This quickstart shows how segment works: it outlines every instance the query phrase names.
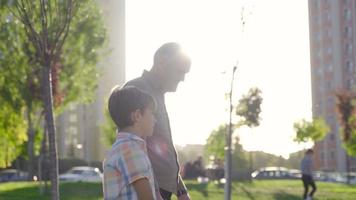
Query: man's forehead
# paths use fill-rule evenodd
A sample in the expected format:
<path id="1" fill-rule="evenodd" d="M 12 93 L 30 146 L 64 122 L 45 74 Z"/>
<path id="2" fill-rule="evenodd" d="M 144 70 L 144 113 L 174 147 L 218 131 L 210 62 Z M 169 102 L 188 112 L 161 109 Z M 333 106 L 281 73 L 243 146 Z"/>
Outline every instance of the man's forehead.
<path id="1" fill-rule="evenodd" d="M 180 71 L 189 72 L 191 64 L 191 61 L 189 57 L 185 55 L 179 55 L 174 58 L 175 67 Z"/>

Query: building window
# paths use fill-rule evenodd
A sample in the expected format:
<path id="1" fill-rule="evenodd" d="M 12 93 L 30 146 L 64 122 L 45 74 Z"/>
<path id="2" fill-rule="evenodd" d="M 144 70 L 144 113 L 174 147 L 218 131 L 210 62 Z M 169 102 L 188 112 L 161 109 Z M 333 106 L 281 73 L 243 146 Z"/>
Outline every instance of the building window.
<path id="1" fill-rule="evenodd" d="M 335 135 L 336 134 L 332 133 L 329 135 L 330 141 L 334 141 L 335 139 Z"/>
<path id="2" fill-rule="evenodd" d="M 314 72 L 316 76 L 321 76 L 322 74 L 322 69 L 318 66 L 314 66 L 314 68 L 313 66 Z"/>
<path id="3" fill-rule="evenodd" d="M 326 12 L 326 18 L 327 22 L 330 22 L 331 21 L 331 17 L 329 12 Z"/>
<path id="4" fill-rule="evenodd" d="M 326 70 L 330 72 L 333 71 L 333 65 L 332 64 L 328 64 L 327 66 L 326 64 Z"/>
<path id="5" fill-rule="evenodd" d="M 328 28 L 326 31 L 326 34 L 327 38 L 331 39 L 332 37 L 331 32 Z"/>
<path id="6" fill-rule="evenodd" d="M 78 115 L 71 113 L 69 117 L 69 119 L 70 123 L 77 123 L 77 116 Z"/>
<path id="7" fill-rule="evenodd" d="M 350 90 L 353 88 L 353 80 L 352 79 L 348 79 L 346 83 L 346 87 L 349 91 Z"/>
<path id="8" fill-rule="evenodd" d="M 315 7 L 318 8 L 319 6 L 319 2 L 318 1 L 320 0 L 314 0 L 313 2 Z"/>
<path id="9" fill-rule="evenodd" d="M 321 160 L 324 160 L 324 152 L 321 152 L 320 155 Z"/>
<path id="10" fill-rule="evenodd" d="M 71 111 L 75 111 L 76 107 L 76 105 L 74 104 L 70 104 L 69 107 L 70 112 Z"/>
<path id="11" fill-rule="evenodd" d="M 336 152 L 332 151 L 330 153 L 330 158 L 333 159 L 335 158 L 335 153 Z"/>
<path id="12" fill-rule="evenodd" d="M 353 69 L 353 62 L 351 61 L 347 61 L 346 64 L 346 72 L 348 73 L 352 73 Z"/>
<path id="13" fill-rule="evenodd" d="M 346 52 L 349 54 L 353 53 L 352 52 L 353 47 L 351 43 L 347 43 L 349 44 L 346 44 Z"/>
<path id="14" fill-rule="evenodd" d="M 333 115 L 329 115 L 327 118 L 327 123 L 329 126 L 333 124 L 335 120 L 334 116 Z M 328 106 L 332 106 L 333 102 L 331 98 L 328 98 Z"/>
<path id="15" fill-rule="evenodd" d="M 320 32 L 316 32 L 314 33 L 314 37 L 315 37 L 317 42 L 320 42 L 321 40 L 321 36 Z"/>
<path id="16" fill-rule="evenodd" d="M 329 92 L 332 88 L 332 84 L 331 81 L 327 81 L 326 86 L 327 86 L 327 90 L 329 90 Z"/>
<path id="17" fill-rule="evenodd" d="M 330 46 L 326 48 L 326 51 L 327 55 L 331 55 L 332 53 L 332 48 Z"/>
<path id="18" fill-rule="evenodd" d="M 352 35 L 352 27 L 346 26 L 345 29 L 345 33 L 344 33 L 346 38 L 350 38 Z"/>
<path id="19" fill-rule="evenodd" d="M 345 9 L 344 12 L 344 17 L 346 21 L 347 21 L 351 20 L 352 14 L 351 16 L 351 11 L 349 9 Z"/>

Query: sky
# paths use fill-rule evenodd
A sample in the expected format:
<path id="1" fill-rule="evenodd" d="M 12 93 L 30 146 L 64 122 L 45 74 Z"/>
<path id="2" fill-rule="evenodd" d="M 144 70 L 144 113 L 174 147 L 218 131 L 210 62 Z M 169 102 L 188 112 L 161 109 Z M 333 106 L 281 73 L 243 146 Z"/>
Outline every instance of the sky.
<path id="1" fill-rule="evenodd" d="M 291 153 L 310 146 L 312 144 L 298 144 L 292 141 L 295 134 L 293 123 L 302 119 L 311 120 L 311 102 L 309 46 L 308 5 L 307 0 L 194 0 L 131 0 L 126 2 L 126 80 L 141 76 L 143 69 L 151 69 L 154 51 L 166 42 L 179 42 L 192 58 L 192 66 L 184 81 L 178 87 L 177 92 L 166 94 L 166 104 L 170 117 L 170 121 L 174 143 L 178 145 L 195 144 L 205 144 L 210 133 L 220 125 L 228 123 L 229 115 L 228 109 L 229 103 L 224 95 L 229 91 L 233 67 L 237 66 L 233 88 L 233 101 L 235 106 L 243 94 L 246 94 L 251 87 L 257 87 L 261 89 L 263 99 L 260 126 L 255 128 L 240 128 L 233 133 L 238 136 L 245 150 L 259 150 L 287 157 Z"/>

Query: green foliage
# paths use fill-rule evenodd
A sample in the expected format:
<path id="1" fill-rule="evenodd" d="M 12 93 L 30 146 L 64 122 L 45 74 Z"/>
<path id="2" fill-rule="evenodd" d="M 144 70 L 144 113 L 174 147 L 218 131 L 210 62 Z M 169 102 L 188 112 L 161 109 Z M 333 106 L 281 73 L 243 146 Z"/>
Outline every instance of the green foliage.
<path id="1" fill-rule="evenodd" d="M 225 151 L 224 153 L 225 141 L 226 129 L 226 125 L 221 125 L 215 130 L 213 130 L 207 140 L 207 142 L 205 146 L 205 153 L 209 156 L 213 156 L 217 159 L 225 160 L 224 159 Z"/>
<path id="2" fill-rule="evenodd" d="M 248 152 L 244 151 L 242 146 L 239 141 L 239 139 L 240 138 L 236 137 L 234 139 L 232 157 L 232 171 L 239 172 L 247 172 L 248 170 Z"/>
<path id="3" fill-rule="evenodd" d="M 81 0 L 81 4 L 74 17 L 71 24 L 67 40 L 62 49 L 58 63 L 54 66 L 52 71 L 54 100 L 57 114 L 64 110 L 67 105 L 71 102 L 77 102 L 88 103 L 93 99 L 97 85 L 97 80 L 99 76 L 99 69 L 97 65 L 105 52 L 100 49 L 106 46 L 106 30 L 103 23 L 102 14 L 94 0 Z M 2 101 L 8 102 L 10 106 L 17 110 L 24 110 L 31 113 L 32 118 L 32 122 L 40 120 L 40 114 L 43 108 L 40 88 L 41 74 L 40 62 L 32 43 L 28 39 L 23 24 L 10 12 L 9 8 L 14 10 L 13 6 L 4 1 L 0 2 L 0 93 L 2 97 Z M 41 127 L 34 127 L 36 130 L 34 148 L 37 153 L 39 149 L 41 137 L 40 132 Z M 34 19 L 40 14 L 34 13 L 31 17 L 35 22 L 35 28 L 40 28 L 41 21 Z M 39 1 L 28 1 L 35 7 L 39 7 Z M 54 20 L 49 29 L 52 30 L 57 26 Z M 22 152 L 27 152 L 27 146 L 21 145 Z M 1 137 L 0 142 L 4 142 L 5 137 Z M 65 2 L 59 0 L 59 4 L 64 4 Z M 54 0 L 50 0 L 49 3 L 54 3 Z M 4 114 L 5 111 L 1 110 L 0 113 Z M 22 120 L 25 120 L 24 115 L 22 115 Z"/>
<path id="4" fill-rule="evenodd" d="M 356 156 L 356 114 L 355 116 L 356 108 L 356 94 L 355 92 L 343 91 L 339 91 L 336 95 L 336 96 L 338 100 L 337 105 L 339 116 L 339 120 L 342 126 L 341 130 L 343 141 L 343 145 L 349 155 Z"/>
<path id="5" fill-rule="evenodd" d="M 315 119 L 311 122 L 305 121 L 307 120 L 302 120 L 298 122 L 294 123 L 294 128 L 296 132 L 296 136 L 293 141 L 302 142 L 306 142 L 311 141 L 315 142 L 323 139 L 330 130 L 329 126 L 326 123 L 322 118 L 318 118 L 320 119 Z"/>
<path id="6" fill-rule="evenodd" d="M 62 111 L 70 102 L 90 103 L 94 98 L 95 92 L 98 85 L 98 79 L 100 74 L 100 70 L 97 66 L 98 63 L 107 52 L 103 51 L 103 49 L 107 44 L 107 36 L 102 17 L 102 13 L 98 8 L 97 3 L 93 0 L 84 0 L 73 19 L 66 42 L 63 48 L 63 52 L 61 56 L 63 65 L 60 69 L 59 78 L 59 90 L 60 96 L 63 96 L 62 103 L 62 107 L 56 111 Z"/>
<path id="7" fill-rule="evenodd" d="M 106 52 L 100 49 L 106 47 L 107 35 L 102 18 L 102 14 L 94 0 L 81 0 L 81 4 L 72 20 L 67 39 L 61 52 L 59 62 L 52 66 L 52 81 L 56 105 L 57 114 L 61 111 L 71 102 L 89 103 L 93 98 L 97 84 L 97 80 L 99 76 L 99 71 L 97 64 Z M 0 65 L 2 69 L 14 72 L 6 77 L 11 77 L 11 82 L 15 88 L 20 88 L 21 99 L 30 99 L 31 103 L 36 103 L 41 102 L 39 86 L 40 80 L 40 62 L 32 44 L 28 40 L 23 26 L 3 3 L 0 7 L 1 11 L 0 18 L 1 29 L 0 34 L 0 39 L 2 42 L 0 45 Z M 39 6 L 39 1 L 34 1 L 30 3 L 35 7 Z M 41 20 L 34 20 L 37 28 L 41 25 Z M 56 25 L 54 21 L 50 26 L 49 30 L 55 29 Z M 32 106 L 34 112 L 38 112 L 38 107 Z M 39 13 L 34 13 L 32 17 L 37 17 Z M 61 0 L 58 4 L 65 4 Z M 10 91 L 7 96 L 12 96 Z M 54 0 L 48 2 L 54 4 Z M 33 87 L 38 88 L 34 92 Z"/>
<path id="8" fill-rule="evenodd" d="M 3 101 L 1 97 L 0 98 L 1 109 L 0 116 L 0 168 L 4 168 L 10 166 L 11 162 L 16 159 L 21 152 L 21 148 L 17 148 L 24 143 L 27 139 L 26 129 L 27 127 L 21 115 L 22 113 L 16 112 L 9 103 Z"/>
<path id="9" fill-rule="evenodd" d="M 261 96 L 261 90 L 257 88 L 251 88 L 248 93 L 247 95 L 243 95 L 243 96 L 239 101 L 239 103 L 236 109 L 236 115 L 239 115 L 242 119 L 240 123 L 238 123 L 242 125 L 246 125 L 249 127 L 253 127 L 258 126 L 260 122 L 260 118 L 259 115 L 261 111 L 261 106 L 263 98 Z"/>
<path id="10" fill-rule="evenodd" d="M 117 127 L 111 118 L 110 114 L 107 108 L 104 112 L 105 116 L 105 122 L 101 127 L 102 131 L 101 131 L 104 135 L 104 141 L 107 146 L 110 146 L 115 142 L 116 138 L 116 133 Z"/>
<path id="11" fill-rule="evenodd" d="M 218 128 L 211 133 L 207 140 L 204 151 L 205 155 L 209 157 L 214 155 L 214 159 L 225 160 L 225 136 L 227 131 L 225 125 L 220 125 Z M 248 163 L 247 160 L 247 153 L 243 150 L 242 146 L 239 142 L 239 138 L 235 137 L 234 139 L 232 155 L 232 161 L 233 169 L 239 171 L 239 172 L 247 170 Z"/>
<path id="12" fill-rule="evenodd" d="M 349 140 L 344 142 L 344 146 L 348 154 L 352 156 L 356 156 L 356 115 L 350 117 L 349 122 L 351 128 L 351 132 Z"/>

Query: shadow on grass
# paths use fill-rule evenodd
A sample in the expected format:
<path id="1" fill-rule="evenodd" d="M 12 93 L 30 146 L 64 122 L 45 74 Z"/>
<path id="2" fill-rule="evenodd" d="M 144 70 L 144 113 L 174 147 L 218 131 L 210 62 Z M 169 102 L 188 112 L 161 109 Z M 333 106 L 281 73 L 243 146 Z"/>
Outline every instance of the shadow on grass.
<path id="1" fill-rule="evenodd" d="M 195 184 L 187 183 L 186 185 L 189 190 L 189 191 L 193 191 L 194 190 L 198 192 L 203 193 L 201 194 L 205 197 L 208 197 L 208 189 L 207 191 L 208 184 Z"/>
<path id="2" fill-rule="evenodd" d="M 246 187 L 245 187 L 242 185 L 239 186 L 244 193 L 245 193 L 248 198 L 252 200 L 257 200 L 255 198 L 250 191 L 247 190 Z"/>
<path id="3" fill-rule="evenodd" d="M 13 200 L 35 199 L 38 200 L 48 200 L 50 199 L 49 195 L 41 195 L 39 191 L 39 186 L 37 185 L 25 185 L 24 187 L 14 188 L 9 188 L 0 192 L 0 199 Z"/>
<path id="4" fill-rule="evenodd" d="M 103 197 L 102 195 L 101 184 L 97 183 L 64 183 L 60 185 L 60 192 L 61 200 L 71 199 L 80 200 L 96 200 Z M 29 184 L 19 188 L 9 188 L 0 192 L 0 199 L 13 200 L 22 200 L 26 199 L 43 200 L 50 200 L 50 194 L 41 195 L 39 190 L 39 186 L 34 184 Z M 50 190 L 50 185 L 47 189 Z"/>
<path id="5" fill-rule="evenodd" d="M 275 200 L 298 200 L 302 199 L 301 196 L 298 196 L 286 193 L 282 191 L 281 191 L 277 193 L 273 193 L 275 194 L 273 195 Z"/>

